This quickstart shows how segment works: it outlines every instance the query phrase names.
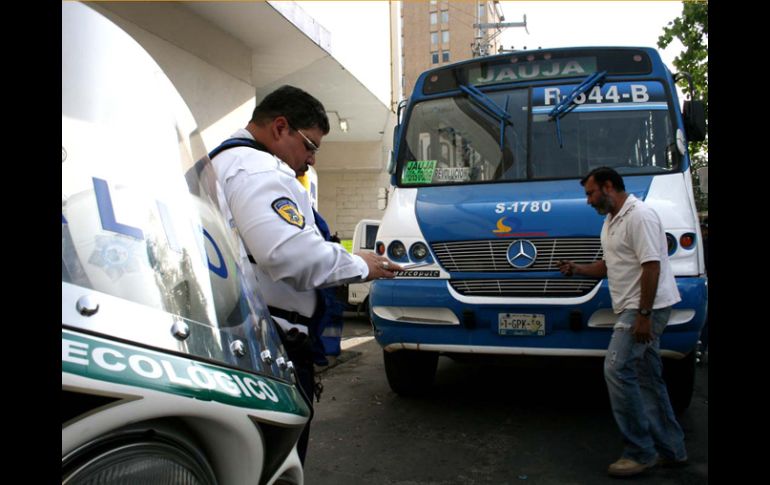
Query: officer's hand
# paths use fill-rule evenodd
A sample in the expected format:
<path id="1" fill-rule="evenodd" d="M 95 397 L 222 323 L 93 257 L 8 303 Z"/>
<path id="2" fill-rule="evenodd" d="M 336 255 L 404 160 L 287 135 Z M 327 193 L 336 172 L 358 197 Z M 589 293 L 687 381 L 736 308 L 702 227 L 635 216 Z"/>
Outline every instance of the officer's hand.
<path id="1" fill-rule="evenodd" d="M 355 253 L 359 256 L 362 257 L 367 264 L 369 271 L 366 281 L 370 281 L 379 278 L 392 278 L 395 276 L 394 272 L 402 270 L 402 267 L 390 261 L 386 258 L 367 251 L 366 253 Z"/>

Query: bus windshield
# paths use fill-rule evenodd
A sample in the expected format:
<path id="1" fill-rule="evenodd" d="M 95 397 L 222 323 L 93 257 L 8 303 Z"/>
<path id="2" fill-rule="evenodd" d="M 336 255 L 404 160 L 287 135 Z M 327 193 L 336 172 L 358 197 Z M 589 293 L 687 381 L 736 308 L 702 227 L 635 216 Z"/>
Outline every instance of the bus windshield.
<path id="1" fill-rule="evenodd" d="M 677 170 L 679 163 L 679 155 L 665 91 L 661 83 L 649 81 L 639 82 L 605 82 L 575 99 L 576 108 L 560 118 L 561 144 L 550 112 L 577 84 L 510 89 L 484 93 L 493 109 L 499 108 L 509 115 L 503 122 L 487 108 L 464 94 L 416 103 L 409 116 L 399 158 L 399 185 L 404 186 L 446 185 L 541 179 L 579 178 L 592 169 L 601 166 L 614 167 L 620 174 L 657 174 Z"/>

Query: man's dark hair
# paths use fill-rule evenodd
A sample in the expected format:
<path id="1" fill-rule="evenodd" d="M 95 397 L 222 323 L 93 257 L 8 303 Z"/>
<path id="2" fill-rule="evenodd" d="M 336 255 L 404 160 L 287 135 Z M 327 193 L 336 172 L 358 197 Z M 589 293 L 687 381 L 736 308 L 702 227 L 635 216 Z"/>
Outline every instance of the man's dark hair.
<path id="1" fill-rule="evenodd" d="M 611 182 L 616 191 L 621 192 L 625 192 L 625 186 L 622 177 L 614 169 L 607 167 L 599 167 L 588 173 L 580 182 L 583 187 L 592 175 L 596 183 L 601 186 L 608 180 Z"/>
<path id="2" fill-rule="evenodd" d="M 296 87 L 284 85 L 266 96 L 256 107 L 253 112 L 251 121 L 260 125 L 271 121 L 279 116 L 284 116 L 293 129 L 304 129 L 318 127 L 326 136 L 331 128 L 323 104 L 308 93 Z"/>

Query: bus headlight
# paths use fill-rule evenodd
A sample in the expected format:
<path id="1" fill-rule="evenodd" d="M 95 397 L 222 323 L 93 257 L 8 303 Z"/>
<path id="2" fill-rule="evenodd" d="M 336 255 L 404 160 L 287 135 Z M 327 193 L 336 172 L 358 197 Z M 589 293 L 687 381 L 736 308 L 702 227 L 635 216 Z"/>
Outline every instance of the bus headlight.
<path id="1" fill-rule="evenodd" d="M 399 241 L 394 241 L 389 245 L 388 252 L 392 260 L 403 260 L 406 254 L 406 249 L 403 243 Z"/>
<path id="2" fill-rule="evenodd" d="M 425 244 L 421 242 L 417 242 L 411 246 L 410 251 L 410 256 L 412 260 L 420 261 L 426 258 L 428 254 L 428 250 Z"/>
<path id="3" fill-rule="evenodd" d="M 670 256 L 675 252 L 677 248 L 677 244 L 676 239 L 674 236 L 669 233 L 666 233 L 666 237 L 668 249 L 668 255 Z"/>

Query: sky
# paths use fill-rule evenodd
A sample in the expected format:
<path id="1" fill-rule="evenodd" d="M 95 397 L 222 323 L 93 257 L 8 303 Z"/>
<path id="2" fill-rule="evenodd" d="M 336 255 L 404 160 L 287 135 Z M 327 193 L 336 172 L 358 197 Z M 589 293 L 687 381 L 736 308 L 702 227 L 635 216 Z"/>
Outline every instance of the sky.
<path id="1" fill-rule="evenodd" d="M 681 1 L 660 0 L 656 1 L 501 1 L 505 22 L 521 22 L 527 15 L 527 31 L 519 27 L 504 29 L 501 37 L 504 48 L 528 49 L 577 46 L 630 46 L 655 47 L 664 27 L 682 13 Z M 369 88 L 385 105 L 389 105 L 390 93 L 390 61 L 389 10 L 387 1 L 299 1 L 300 7 L 331 32 L 331 49 L 334 57 Z M 673 60 L 682 49 L 682 44 L 675 40 L 666 50 L 661 52 L 664 62 L 673 70 Z"/>
<path id="2" fill-rule="evenodd" d="M 501 36 L 503 45 L 507 50 L 512 45 L 519 49 L 526 47 L 530 49 L 575 46 L 620 46 L 657 47 L 657 41 L 665 26 L 682 13 L 682 2 L 676 1 L 502 1 L 505 22 L 521 22 L 525 14 L 527 18 L 527 29 L 516 27 L 505 29 Z M 673 60 L 683 48 L 678 40 L 661 53 L 665 63 L 673 69 Z"/>

